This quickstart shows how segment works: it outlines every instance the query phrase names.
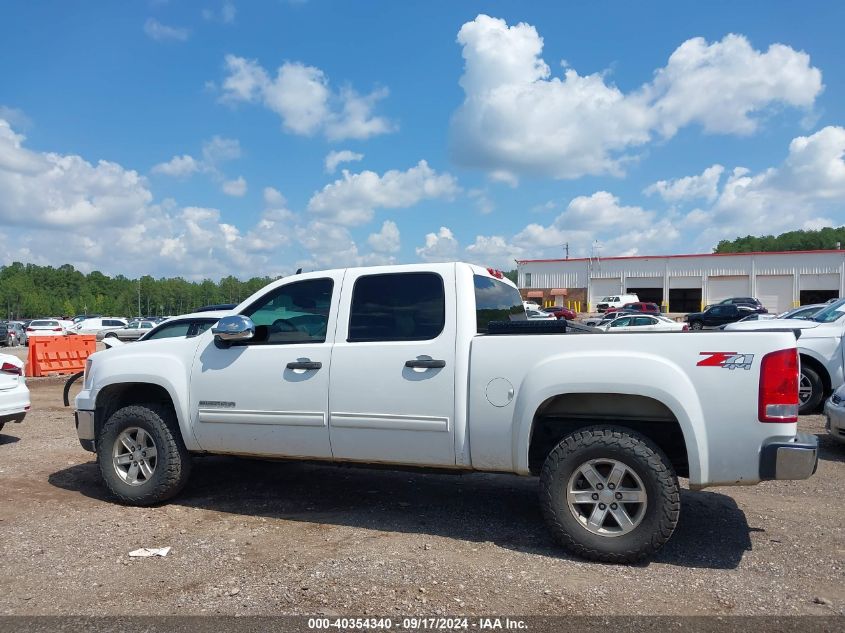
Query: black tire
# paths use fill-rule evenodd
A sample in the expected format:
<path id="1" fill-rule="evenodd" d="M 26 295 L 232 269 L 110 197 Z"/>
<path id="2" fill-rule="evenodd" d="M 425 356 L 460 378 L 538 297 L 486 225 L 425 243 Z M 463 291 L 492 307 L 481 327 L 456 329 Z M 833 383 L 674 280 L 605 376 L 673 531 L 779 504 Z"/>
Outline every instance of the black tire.
<path id="1" fill-rule="evenodd" d="M 801 383 L 808 382 L 811 389 L 810 397 L 799 406 L 799 414 L 804 415 L 815 413 L 821 403 L 824 396 L 824 385 L 818 373 L 812 368 L 802 364 L 801 369 Z"/>
<path id="2" fill-rule="evenodd" d="M 690 329 L 692 330 L 699 331 L 703 329 L 703 323 L 700 321 L 694 321 L 690 322 Z"/>
<path id="3" fill-rule="evenodd" d="M 1 423 L 0 424 L 0 430 L 1 432 L 5 424 L 5 422 Z"/>
<path id="4" fill-rule="evenodd" d="M 108 333 L 104 335 L 104 338 L 117 338 L 117 335 L 114 333 Z"/>
<path id="5" fill-rule="evenodd" d="M 547 524 L 558 541 L 570 552 L 586 559 L 612 563 L 633 563 L 652 556 L 667 542 L 676 527 L 680 511 L 680 492 L 675 472 L 665 454 L 650 440 L 630 429 L 619 427 L 594 426 L 581 429 L 564 438 L 547 456 L 540 479 L 541 505 Z M 646 495 L 645 508 L 639 521 L 631 531 L 613 537 L 591 532 L 576 517 L 567 500 L 567 486 L 578 470 L 589 460 L 617 460 L 638 476 Z"/>
<path id="6" fill-rule="evenodd" d="M 107 487 L 122 503 L 139 506 L 147 506 L 167 500 L 179 493 L 187 483 L 191 468 L 191 457 L 182 440 L 175 417 L 171 410 L 160 405 L 151 403 L 127 406 L 116 411 L 106 422 L 97 440 L 97 459 L 101 475 Z M 134 427 L 143 429 L 151 438 L 156 448 L 156 463 L 150 478 L 139 485 L 130 485 L 119 476 L 113 463 L 112 452 L 121 432 Z"/>

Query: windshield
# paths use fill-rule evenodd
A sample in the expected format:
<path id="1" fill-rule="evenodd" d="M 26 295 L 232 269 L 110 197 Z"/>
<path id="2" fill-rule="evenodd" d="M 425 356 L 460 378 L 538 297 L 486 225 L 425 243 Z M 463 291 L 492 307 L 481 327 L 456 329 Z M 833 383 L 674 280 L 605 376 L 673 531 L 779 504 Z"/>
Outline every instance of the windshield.
<path id="1" fill-rule="evenodd" d="M 814 315 L 811 320 L 822 323 L 830 323 L 836 321 L 845 315 L 845 299 L 841 299 L 831 304 Z"/>

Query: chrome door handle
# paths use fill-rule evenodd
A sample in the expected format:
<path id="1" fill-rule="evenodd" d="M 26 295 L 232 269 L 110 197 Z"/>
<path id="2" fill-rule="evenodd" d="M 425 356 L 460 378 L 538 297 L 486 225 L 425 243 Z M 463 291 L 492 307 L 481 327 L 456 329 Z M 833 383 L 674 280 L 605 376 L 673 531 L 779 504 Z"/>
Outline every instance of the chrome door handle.
<path id="1" fill-rule="evenodd" d="M 294 362 L 290 362 L 286 364 L 287 369 L 296 370 L 296 369 L 305 370 L 317 370 L 322 367 L 322 363 L 318 361 L 296 361 Z"/>
<path id="2" fill-rule="evenodd" d="M 418 359 L 408 360 L 405 363 L 405 367 L 410 368 L 423 368 L 427 369 L 432 368 L 442 368 L 446 366 L 446 361 L 444 360 L 424 359 L 426 360 Z"/>

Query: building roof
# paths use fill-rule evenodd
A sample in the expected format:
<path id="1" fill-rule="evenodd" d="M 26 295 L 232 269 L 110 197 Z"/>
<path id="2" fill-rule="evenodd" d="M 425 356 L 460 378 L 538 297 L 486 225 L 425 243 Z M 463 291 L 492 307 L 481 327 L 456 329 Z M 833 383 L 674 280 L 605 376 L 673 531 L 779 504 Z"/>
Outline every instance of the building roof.
<path id="1" fill-rule="evenodd" d="M 749 252 L 723 253 L 682 254 L 668 255 L 616 256 L 607 257 L 585 258 L 574 258 L 530 259 L 516 260 L 517 264 L 530 263 L 578 262 L 596 259 L 603 261 L 616 260 L 670 259 L 681 258 L 712 257 L 743 256 L 768 255 L 828 254 L 835 253 L 839 253 L 845 255 L 845 250 L 825 249 L 823 250 L 791 251 Z"/>

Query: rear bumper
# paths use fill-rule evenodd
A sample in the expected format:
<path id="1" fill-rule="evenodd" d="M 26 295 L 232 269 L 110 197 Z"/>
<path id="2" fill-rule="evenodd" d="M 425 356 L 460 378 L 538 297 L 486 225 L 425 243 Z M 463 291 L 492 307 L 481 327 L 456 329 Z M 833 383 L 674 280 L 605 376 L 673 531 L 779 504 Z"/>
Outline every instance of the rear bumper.
<path id="1" fill-rule="evenodd" d="M 761 447 L 760 458 L 760 480 L 795 480 L 806 479 L 816 472 L 818 460 L 818 438 L 814 435 L 799 432 L 793 439 L 776 439 L 768 441 Z"/>
<path id="2" fill-rule="evenodd" d="M 7 389 L 0 391 L 0 423 L 13 422 L 21 422 L 30 408 L 30 392 L 22 380 L 19 385 L 11 389 Z"/>

